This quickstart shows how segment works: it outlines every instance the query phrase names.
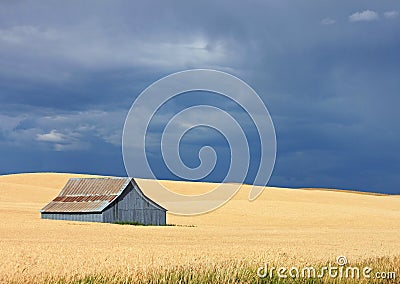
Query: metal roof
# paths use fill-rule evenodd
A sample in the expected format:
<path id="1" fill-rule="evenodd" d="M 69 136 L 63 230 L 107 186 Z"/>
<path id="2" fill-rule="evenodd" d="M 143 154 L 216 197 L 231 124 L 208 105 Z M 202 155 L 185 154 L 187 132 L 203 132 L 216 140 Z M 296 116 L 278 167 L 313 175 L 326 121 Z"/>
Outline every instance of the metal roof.
<path id="1" fill-rule="evenodd" d="M 119 196 L 133 179 L 131 178 L 71 178 L 61 191 L 59 195 L 43 208 L 41 212 L 51 213 L 66 212 L 64 213 L 87 212 L 101 212 Z"/>

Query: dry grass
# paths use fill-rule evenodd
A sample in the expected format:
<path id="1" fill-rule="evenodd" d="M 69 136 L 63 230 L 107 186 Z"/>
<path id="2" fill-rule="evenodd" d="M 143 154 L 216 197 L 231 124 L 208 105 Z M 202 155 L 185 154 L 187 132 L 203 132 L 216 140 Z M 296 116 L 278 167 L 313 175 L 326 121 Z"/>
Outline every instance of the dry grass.
<path id="1" fill-rule="evenodd" d="M 345 255 L 351 264 L 368 262 L 375 268 L 387 271 L 400 267 L 400 230 L 400 198 L 396 196 L 380 196 L 318 190 L 299 190 L 275 188 L 267 188 L 256 202 L 247 202 L 249 187 L 243 186 L 235 197 L 224 206 L 208 214 L 192 217 L 167 215 L 167 223 L 196 226 L 169 226 L 163 227 L 131 226 L 47 220 L 40 219 L 39 209 L 56 196 L 68 178 L 79 176 L 66 174 L 27 174 L 0 176 L 0 282 L 30 283 L 47 281 L 54 282 L 103 283 L 114 282 L 118 283 L 144 281 L 163 282 L 162 280 L 173 282 L 178 279 L 190 280 L 194 282 L 258 282 L 255 272 L 256 268 L 266 262 L 280 266 L 303 265 L 322 265 L 328 261 L 334 262 L 338 255 Z M 192 194 L 207 191 L 213 186 L 209 184 L 165 182 L 169 187 L 180 193 Z M 140 180 L 139 184 L 149 197 L 157 194 L 157 182 Z"/>
<path id="2" fill-rule="evenodd" d="M 341 278 L 337 272 L 336 277 L 332 277 L 326 272 L 321 276 L 321 267 L 328 267 L 329 263 L 315 265 L 316 272 L 311 277 L 307 274 L 301 274 L 297 277 L 292 277 L 286 272 L 286 278 L 280 278 L 276 273 L 262 277 L 257 276 L 257 271 L 259 267 L 259 263 L 244 261 L 230 261 L 206 263 L 189 263 L 182 265 L 173 265 L 171 264 L 163 266 L 145 267 L 135 269 L 105 270 L 95 274 L 79 273 L 62 275 L 58 274 L 52 275 L 47 273 L 41 275 L 21 274 L 10 280 L 10 283 L 57 283 L 61 284 L 80 283 L 184 283 L 322 283 L 397 283 L 396 278 L 400 273 L 400 258 L 396 257 L 392 258 L 382 258 L 370 259 L 357 263 L 351 265 L 351 267 L 359 267 L 359 274 L 349 272 L 348 277 L 343 269 Z M 369 274 L 370 278 L 365 278 L 362 273 L 364 267 L 369 267 L 373 268 Z M 386 272 L 386 279 L 376 278 L 377 272 L 381 275 Z M 305 266 L 298 266 L 299 271 Z M 389 276 L 388 272 L 396 274 Z M 280 265 L 274 265 L 279 268 Z"/>

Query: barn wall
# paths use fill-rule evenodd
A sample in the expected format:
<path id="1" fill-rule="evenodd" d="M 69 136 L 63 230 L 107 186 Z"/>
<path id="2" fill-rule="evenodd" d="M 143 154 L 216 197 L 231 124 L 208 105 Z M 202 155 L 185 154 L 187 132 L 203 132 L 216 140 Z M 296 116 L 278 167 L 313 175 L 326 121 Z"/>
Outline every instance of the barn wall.
<path id="1" fill-rule="evenodd" d="M 166 211 L 159 208 L 154 205 L 135 189 L 131 183 L 121 196 L 103 212 L 103 222 L 107 222 L 111 223 L 118 222 L 136 222 L 148 225 L 166 225 Z"/>
<path id="2" fill-rule="evenodd" d="M 43 219 L 66 220 L 74 221 L 93 222 L 103 222 L 102 214 L 100 213 L 41 213 L 42 220 Z"/>

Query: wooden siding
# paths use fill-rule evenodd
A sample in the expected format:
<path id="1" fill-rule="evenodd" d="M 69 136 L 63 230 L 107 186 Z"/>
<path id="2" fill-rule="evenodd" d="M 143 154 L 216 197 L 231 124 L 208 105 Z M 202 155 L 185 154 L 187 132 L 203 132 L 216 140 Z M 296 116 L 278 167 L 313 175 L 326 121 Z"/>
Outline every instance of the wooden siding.
<path id="1" fill-rule="evenodd" d="M 117 200 L 113 203 L 102 213 L 103 217 L 103 222 L 113 223 L 118 222 L 136 222 L 148 225 L 166 225 L 166 214 L 165 210 L 161 209 L 155 205 L 144 196 L 141 193 L 140 189 L 133 187 L 137 187 L 132 182 L 127 188 L 117 199 Z"/>
<path id="2" fill-rule="evenodd" d="M 103 218 L 101 213 L 41 213 L 42 220 L 43 219 L 64 220 L 76 221 L 89 222 L 103 222 Z"/>

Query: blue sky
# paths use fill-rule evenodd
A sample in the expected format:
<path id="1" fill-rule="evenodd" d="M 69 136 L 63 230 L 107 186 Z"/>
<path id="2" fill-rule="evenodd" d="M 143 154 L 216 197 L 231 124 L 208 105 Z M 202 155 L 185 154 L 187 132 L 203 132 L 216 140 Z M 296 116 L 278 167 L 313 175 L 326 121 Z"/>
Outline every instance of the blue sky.
<path id="1" fill-rule="evenodd" d="M 267 106 L 275 126 L 278 150 L 275 168 L 269 184 L 277 186 L 300 187 L 328 187 L 400 194 L 399 118 L 400 92 L 400 1 L 313 1 L 252 1 L 246 4 L 241 1 L 141 1 L 63 1 L 1 1 L 0 10 L 0 174 L 43 171 L 72 172 L 126 176 L 121 151 L 121 136 L 125 118 L 133 101 L 149 84 L 171 73 L 191 68 L 209 68 L 228 72 L 242 79 L 255 89 Z M 196 166 L 198 149 L 209 144 L 215 147 L 220 163 L 207 180 L 218 181 L 226 171 L 228 154 L 226 142 L 219 134 L 209 129 L 199 129 L 204 139 L 190 139 L 195 131 L 184 138 L 182 145 L 183 160 L 190 166 Z M 170 114 L 186 105 L 206 102 L 224 107 L 230 103 L 211 96 L 201 100 L 182 98 L 166 106 L 165 112 Z M 151 150 L 154 171 L 161 178 L 174 178 L 162 167 L 156 148 Z M 251 142 L 257 142 L 250 126 L 248 135 Z M 253 164 L 248 177 L 249 183 L 253 174 Z M 252 155 L 257 162 L 257 149 Z M 155 136 L 159 129 L 154 125 Z"/>

